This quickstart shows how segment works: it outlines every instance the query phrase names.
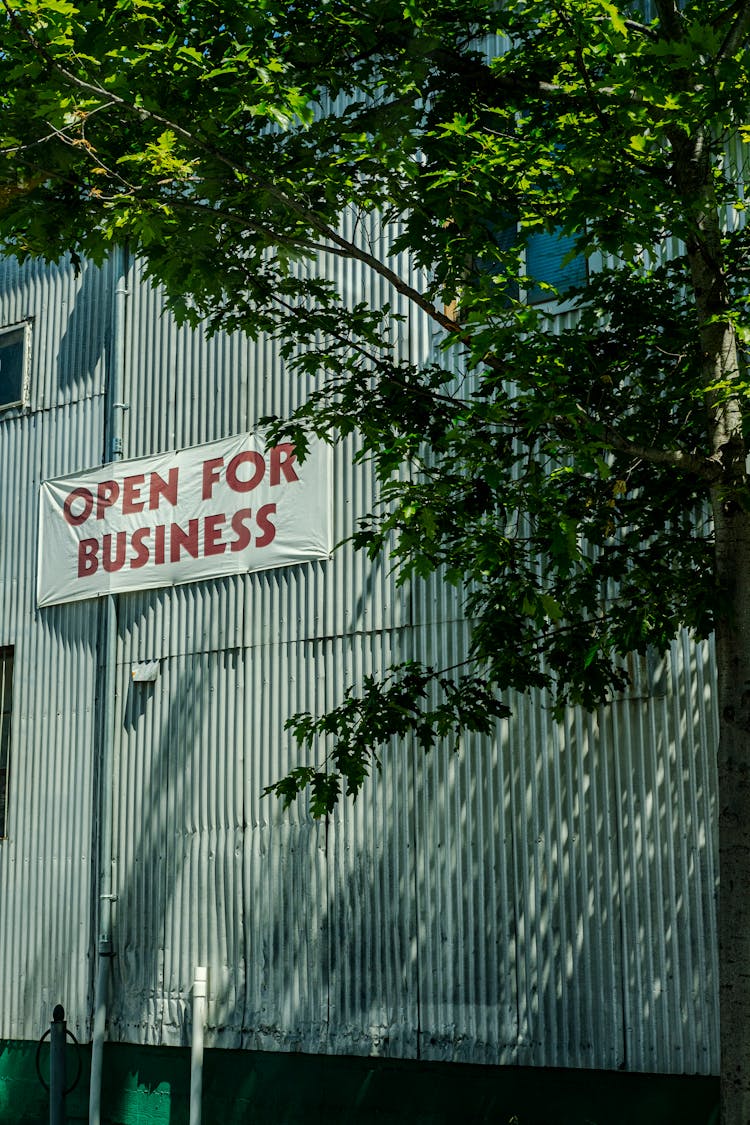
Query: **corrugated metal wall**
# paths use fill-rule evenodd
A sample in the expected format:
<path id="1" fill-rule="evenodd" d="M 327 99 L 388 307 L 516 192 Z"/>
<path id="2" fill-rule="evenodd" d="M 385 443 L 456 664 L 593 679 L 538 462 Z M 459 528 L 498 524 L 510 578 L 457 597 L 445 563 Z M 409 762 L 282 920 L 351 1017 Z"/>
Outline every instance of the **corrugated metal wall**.
<path id="1" fill-rule="evenodd" d="M 326 823 L 313 823 L 302 806 L 284 813 L 260 791 L 294 764 L 296 752 L 282 728 L 288 715 L 337 703 L 347 685 L 408 656 L 453 660 L 466 650 L 467 634 L 454 590 L 397 588 L 385 562 L 372 565 L 345 546 L 331 561 L 119 597 L 115 770 L 115 947 L 110 1035 L 138 1042 L 176 1044 L 188 1041 L 193 969 L 210 966 L 209 1044 L 270 1049 L 360 1053 L 480 1062 L 710 1072 L 718 1068 L 716 988 L 713 669 L 711 653 L 681 637 L 658 678 L 641 668 L 633 693 L 592 717 L 571 711 L 562 724 L 553 722 L 542 698 L 522 699 L 494 742 L 472 739 L 458 756 L 440 750 L 423 760 L 408 746 L 395 748 L 355 806 L 345 802 Z M 9 837 L 0 844 L 0 1036 L 37 1038 L 60 999 L 78 1035 L 89 1037 L 95 927 L 93 853 L 100 608 L 95 601 L 35 610 L 36 493 L 40 479 L 100 463 L 115 272 L 6 265 L 0 276 L 0 325 L 34 316 L 31 410 L 0 413 L 0 644 L 16 645 Z M 161 316 L 159 294 L 130 270 L 125 357 L 125 458 L 202 442 L 251 428 L 259 415 L 288 410 L 305 388 L 285 375 L 274 346 L 219 336 L 209 342 Z M 372 482 L 348 446 L 335 452 L 335 538 L 344 538 L 373 499 Z M 385 296 L 357 266 L 337 264 L 343 289 L 381 302 Z M 402 343 L 416 357 L 430 351 L 428 326 L 413 315 Z M 156 683 L 133 683 L 133 663 L 159 660 Z"/>
<path id="2" fill-rule="evenodd" d="M 61 998 L 70 1009 L 73 1029 L 85 1035 L 88 1021 L 92 928 L 92 798 L 94 777 L 98 608 L 95 604 L 56 607 L 52 612 L 36 612 L 36 512 L 39 481 L 102 460 L 106 363 L 113 286 L 110 271 L 85 268 L 77 279 L 71 270 L 30 264 L 20 271 L 13 263 L 0 261 L 0 324 L 31 322 L 30 409 L 0 412 L 0 643 L 15 646 L 15 664 L 7 838 L 0 843 L 0 1035 L 32 1039 L 49 1022 L 51 1007 Z"/>

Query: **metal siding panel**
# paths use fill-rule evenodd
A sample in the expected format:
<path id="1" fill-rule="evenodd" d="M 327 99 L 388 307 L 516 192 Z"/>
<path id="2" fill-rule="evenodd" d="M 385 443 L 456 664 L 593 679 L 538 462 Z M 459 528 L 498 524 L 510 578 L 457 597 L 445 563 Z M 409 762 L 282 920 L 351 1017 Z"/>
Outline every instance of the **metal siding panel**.
<path id="1" fill-rule="evenodd" d="M 630 806 L 650 804 L 652 784 L 671 786 L 671 775 L 656 761 L 665 704 L 639 704 L 643 715 L 633 727 L 630 714 L 602 714 L 600 723 L 571 711 L 564 727 L 552 723 L 542 701 L 521 701 L 498 751 L 418 764 L 417 794 L 401 802 L 381 792 L 380 778 L 354 809 L 338 813 L 328 832 L 328 848 L 296 842 L 304 818 L 266 822 L 262 811 L 249 849 L 241 832 L 244 901 L 254 903 L 243 923 L 248 957 L 215 967 L 227 977 L 227 996 L 238 997 L 245 979 L 244 1016 L 232 1008 L 237 1001 L 214 997 L 223 1014 L 217 1042 L 312 1050 L 377 1051 L 476 1061 L 526 1062 L 538 1065 L 620 1066 L 678 1069 L 684 1028 L 685 969 L 692 961 L 653 933 L 658 949 L 657 965 L 632 937 L 643 919 L 643 894 L 677 910 L 681 872 L 670 854 L 662 871 L 656 852 L 643 856 L 644 832 L 661 844 L 667 830 L 658 821 L 641 824 Z M 411 649 L 405 633 L 399 650 L 451 665 L 466 649 L 466 629 L 460 621 L 460 593 L 438 581 L 398 593 L 345 548 L 333 562 L 139 596 L 132 601 L 132 653 L 143 659 L 238 646 L 268 659 L 274 677 L 286 666 L 291 686 L 317 684 L 317 690 L 279 705 L 272 678 L 256 682 L 245 700 L 263 698 L 263 752 L 268 754 L 267 784 L 293 764 L 279 718 L 303 706 L 331 706 L 331 682 L 339 688 L 363 672 L 357 645 L 389 645 L 392 628 L 415 620 L 430 624 Z M 221 425 L 216 414 L 184 406 L 203 402 L 212 371 L 230 366 L 247 394 L 249 415 L 272 412 L 290 391 L 279 373 L 269 388 L 274 349 L 263 343 L 248 354 L 233 340 L 232 360 L 211 358 L 210 348 L 230 348 L 221 338 L 188 349 L 165 321 L 149 343 L 186 389 L 181 404 L 172 398 L 173 433 L 201 441 L 236 427 L 238 398 Z M 351 466 L 352 447 L 337 452 L 336 538 L 343 538 L 375 498 L 367 476 Z M 218 830 L 209 825 L 206 848 L 193 841 L 181 860 L 182 910 L 204 893 L 205 880 L 233 887 L 231 871 L 216 869 L 210 843 Z M 286 890 L 311 884 L 324 906 L 300 937 Z M 388 825 L 387 808 L 401 819 L 400 862 L 386 863 L 374 824 Z M 363 638 L 332 670 L 328 658 L 296 646 L 307 637 L 337 648 L 348 631 Z M 415 901 L 400 898 L 390 939 L 384 929 L 383 901 L 414 879 Z M 679 981 L 652 1021 L 639 1016 L 652 1011 L 666 961 Z M 184 953 L 170 996 L 184 997 L 196 953 Z M 357 270 L 339 265 L 342 289 L 361 294 L 363 281 Z M 420 317 L 414 329 L 418 355 L 425 355 L 431 338 Z M 162 1041 L 174 1041 L 181 1017 L 176 1007 Z M 186 919 L 168 916 L 167 927 L 186 934 Z M 232 931 L 215 896 L 219 930 Z M 278 950 L 285 978 L 271 964 L 269 949 Z M 293 652 L 304 653 L 302 667 L 285 665 Z M 634 767 L 626 784 L 622 778 L 622 756 Z M 418 973 L 420 1005 L 415 1013 L 413 972 Z M 499 808 L 479 799 L 496 792 Z M 400 780 L 401 792 L 411 793 L 407 776 Z M 269 621 L 278 635 L 269 646 Z M 328 875 L 319 870 L 328 853 Z M 658 917 L 648 914 L 649 933 Z"/>
<path id="2" fill-rule="evenodd" d="M 647 701 L 622 701 L 612 706 L 608 716 L 613 750 L 615 789 L 613 796 L 619 834 L 625 1021 L 625 1065 L 627 1069 L 715 1073 L 718 1066 L 718 1030 L 715 905 L 715 840 L 711 829 L 715 788 L 715 732 L 711 718 L 711 700 L 697 668 L 710 658 L 683 638 L 672 646 L 669 690 L 679 689 L 677 696 Z M 700 903 L 696 898 L 696 880 L 700 888 Z"/>
<path id="3" fill-rule="evenodd" d="M 1 261 L 0 266 L 0 324 L 33 318 L 29 409 L 0 411 L 0 636 L 15 647 L 16 673 L 14 687 L 7 841 L 0 842 L 0 885 L 4 894 L 0 914 L 0 1032 L 2 1036 L 35 1039 L 48 1024 L 53 1003 L 64 1002 L 71 1028 L 84 1040 L 89 1034 L 91 907 L 91 807 L 94 776 L 94 723 L 98 610 L 96 603 L 35 611 L 38 484 L 45 475 L 70 471 L 100 459 L 103 433 L 103 347 L 108 326 L 109 282 L 107 273 L 87 267 L 76 280 L 71 269 Z"/>
<path id="4" fill-rule="evenodd" d="M 298 761 L 282 721 L 298 709 L 331 707 L 349 683 L 412 655 L 452 665 L 467 650 L 467 628 L 458 611 L 459 592 L 434 584 L 397 591 L 390 576 L 347 548 L 328 562 L 120 598 L 115 825 L 118 942 L 111 1035 L 154 1044 L 186 1041 L 193 967 L 207 962 L 211 970 L 210 1041 L 221 1046 L 374 1053 L 469 1061 L 711 1072 L 717 1068 L 715 786 L 716 717 L 712 707 L 713 655 L 684 637 L 673 646 L 665 696 L 622 699 L 592 718 L 571 710 L 561 725 L 553 723 L 543 698 L 522 699 L 494 742 L 469 739 L 457 758 L 442 748 L 425 760 L 405 746 L 393 749 L 354 807 L 344 804 L 327 824 L 311 822 L 303 806 L 286 812 L 259 792 Z M 2 1035 L 36 1038 L 61 998 L 79 1035 L 87 1037 L 91 911 L 91 841 L 98 609 L 95 602 L 33 610 L 38 480 L 98 463 L 105 419 L 100 375 L 115 273 L 15 272 L 5 264 L 0 299 L 8 316 L 35 307 L 35 361 L 44 367 L 31 392 L 56 409 L 0 418 L 0 642 L 18 645 L 11 797 L 12 838 L 0 844 Z M 288 409 L 302 388 L 282 375 L 274 346 L 218 336 L 208 342 L 160 316 L 160 297 L 133 273 L 129 281 L 126 456 L 204 441 L 249 427 L 259 414 Z M 336 453 L 336 535 L 343 538 L 374 499 L 372 483 L 347 446 Z M 345 292 L 382 302 L 387 293 L 355 267 L 340 267 Z M 419 316 L 401 338 L 415 356 L 427 355 L 431 332 Z M 131 683 L 132 663 L 158 658 L 161 672 L 155 685 Z"/>
<path id="5" fill-rule="evenodd" d="M 508 893 L 506 817 L 503 764 L 497 759 L 494 770 L 483 770 L 477 775 L 472 767 L 486 755 L 486 746 L 467 744 L 459 757 L 443 747 L 418 764 L 416 854 L 419 931 L 420 1056 L 426 1059 L 508 1064 L 516 1061 L 519 1026 L 519 1002 L 517 992 L 518 933 L 512 896 Z M 496 796 L 491 809 L 486 802 L 489 792 Z"/>
<path id="6" fill-rule="evenodd" d="M 29 261 L 20 266 L 13 259 L 0 259 L 0 326 L 27 320 L 32 322 L 31 376 L 29 406 L 31 410 L 50 409 L 103 394 L 113 288 L 112 266 L 108 263 L 100 269 L 88 263 L 83 264 L 77 276 L 70 264 L 49 265 L 36 261 Z"/>
<path id="7" fill-rule="evenodd" d="M 324 684 L 323 666 L 318 647 L 308 644 L 273 644 L 245 650 L 242 725 L 245 743 L 242 788 L 246 835 L 242 869 L 245 910 L 242 920 L 245 963 L 244 1012 L 239 1022 L 242 1045 L 256 1049 L 325 1050 L 328 1031 L 327 957 L 324 922 L 327 898 L 326 824 L 311 821 L 303 802 L 284 813 L 276 799 L 261 797 L 262 789 L 295 764 L 289 737 L 282 732 L 285 718 L 302 707 L 314 705 Z"/>
<path id="8" fill-rule="evenodd" d="M 554 723 L 543 697 L 512 699 L 514 713 L 496 751 L 472 753 L 471 741 L 458 758 L 442 749 L 422 763 L 417 815 L 421 1053 L 426 1058 L 490 1062 L 710 1073 L 717 1068 L 716 950 L 712 840 L 705 835 L 712 809 L 697 804 L 713 791 L 713 731 L 707 739 L 705 697 L 684 681 L 678 687 L 693 700 L 692 724 L 684 721 L 678 701 L 667 697 L 615 702 L 594 718 L 570 708 L 562 724 Z M 687 677 L 679 661 L 692 650 L 686 638 L 674 647 L 674 679 Z M 500 896 L 494 911 L 489 911 L 488 880 Z M 681 730 L 670 727 L 669 715 L 681 716 Z M 706 657 L 692 655 L 693 675 Z M 496 795 L 491 807 L 485 802 L 488 790 Z"/>
<path id="9" fill-rule="evenodd" d="M 1 974 L 3 1000 L 0 1035 L 35 1039 L 49 1022 L 51 1009 L 44 999 L 65 1004 L 71 1028 L 83 1039 L 88 1036 L 89 945 L 91 921 L 91 808 L 93 764 L 96 629 L 91 627 L 90 615 L 68 606 L 63 613 L 48 613 L 38 628 L 25 628 L 16 633 L 16 667 L 8 824 L 9 838 L 0 844 L 0 884 L 3 888 Z"/>
<path id="10" fill-rule="evenodd" d="M 114 764 L 114 806 L 113 847 L 116 903 L 114 913 L 117 955 L 113 962 L 113 1000 L 109 1015 L 110 1035 L 140 1042 L 160 1042 L 163 1017 L 163 965 L 167 900 L 166 857 L 171 829 L 168 822 L 170 779 L 168 769 L 170 727 L 179 727 L 179 711 L 192 707 L 199 697 L 185 682 L 179 668 L 163 667 L 154 694 L 173 693 L 175 705 L 166 708 L 165 717 L 146 705 L 152 696 L 151 685 L 130 684 L 128 667 L 121 666 L 117 679 L 118 705 L 126 708 L 117 725 Z"/>
<path id="11" fill-rule="evenodd" d="M 389 785 L 388 804 L 361 801 L 353 815 L 344 807 L 336 824 L 312 823 L 303 806 L 284 813 L 276 802 L 259 798 L 263 787 L 292 766 L 295 754 L 282 730 L 284 718 L 299 708 L 332 701 L 344 689 L 339 669 L 382 668 L 390 650 L 378 636 L 195 655 L 164 660 L 157 685 L 127 684 L 127 666 L 120 676 L 122 698 L 126 700 L 117 795 L 119 978 L 112 1025 L 115 1036 L 168 1043 L 183 1042 L 188 993 L 195 964 L 210 965 L 213 1041 L 224 1046 L 413 1054 L 416 1022 L 416 992 L 401 954 L 413 943 L 413 923 L 409 921 L 410 879 L 402 864 L 409 851 L 396 831 L 409 821 L 404 815 L 391 824 L 390 812 L 407 786 L 401 769 Z M 406 898 L 398 911 L 396 891 Z"/>
<path id="12" fill-rule="evenodd" d="M 414 765 L 410 746 L 394 742 L 382 752 L 382 765 L 355 803 L 345 798 L 330 819 L 327 842 L 329 882 L 326 915 L 329 967 L 329 1050 L 339 1053 L 405 1057 L 418 1053 L 418 975 L 419 941 L 413 870 L 414 840 Z M 325 693 L 320 702 L 327 709 L 340 702 L 345 685 L 352 681 L 360 685 L 366 675 L 378 675 L 408 655 L 411 644 L 408 632 L 393 632 L 340 640 L 324 645 Z"/>
<path id="13" fill-rule="evenodd" d="M 209 964 L 215 1040 L 226 1046 L 270 1042 L 290 1048 L 314 1050 L 319 1038 L 321 990 L 315 946 L 317 904 L 323 901 L 315 874 L 324 875 L 315 844 L 325 829 L 303 817 L 296 826 L 272 808 L 277 824 L 262 824 L 257 814 L 248 816 L 248 800 L 256 806 L 265 779 L 257 774 L 265 755 L 254 750 L 262 741 L 278 763 L 282 719 L 288 710 L 287 646 L 268 646 L 262 650 L 218 651 L 163 660 L 156 685 L 128 684 L 129 666 L 123 666 L 120 678 L 128 700 L 120 755 L 119 792 L 137 791 L 118 820 L 116 835 L 119 860 L 118 922 L 122 967 L 118 1010 L 113 1015 L 115 1034 L 127 1039 L 153 1036 L 153 1041 L 172 1044 L 184 1041 L 187 1000 L 195 965 Z M 253 977 L 253 1010 L 246 1005 L 245 971 Z"/>

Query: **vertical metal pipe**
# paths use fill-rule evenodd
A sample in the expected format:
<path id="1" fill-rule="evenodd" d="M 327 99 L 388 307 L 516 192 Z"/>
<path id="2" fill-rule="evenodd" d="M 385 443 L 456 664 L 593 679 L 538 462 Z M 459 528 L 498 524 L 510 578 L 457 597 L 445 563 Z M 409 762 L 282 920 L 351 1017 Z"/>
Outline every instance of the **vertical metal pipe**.
<path id="1" fill-rule="evenodd" d="M 208 972 L 206 967 L 196 967 L 193 988 L 193 1012 L 192 1029 L 189 1125 L 201 1125 L 204 1033 L 207 1008 L 207 986 Z"/>
<path id="2" fill-rule="evenodd" d="M 49 1117 L 50 1125 L 65 1125 L 66 1118 L 65 1110 L 66 1068 L 65 1060 L 66 1046 L 66 1025 L 64 1009 L 59 1003 L 54 1009 L 50 1030 L 50 1112 Z"/>
<path id="3" fill-rule="evenodd" d="M 106 600 L 101 643 L 104 657 L 102 698 L 104 707 L 101 729 L 97 818 L 99 867 L 98 876 L 98 917 L 99 921 L 98 960 L 95 990 L 91 1072 L 89 1099 L 89 1125 L 100 1125 L 103 1058 L 111 959 L 114 953 L 112 907 L 115 899 L 113 871 L 113 806 L 117 633 L 117 595 L 110 595 Z M 105 458 L 115 462 L 123 458 L 123 429 L 125 369 L 124 343 L 127 295 L 128 251 L 122 247 L 117 249 L 117 284 L 115 293 L 110 351 L 108 398 L 109 406 Z"/>

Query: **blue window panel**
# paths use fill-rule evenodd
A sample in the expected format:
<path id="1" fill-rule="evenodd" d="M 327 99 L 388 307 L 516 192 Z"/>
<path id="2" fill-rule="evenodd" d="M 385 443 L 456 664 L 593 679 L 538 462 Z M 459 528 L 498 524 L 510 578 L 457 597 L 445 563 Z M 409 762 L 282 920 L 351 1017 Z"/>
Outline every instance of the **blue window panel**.
<path id="1" fill-rule="evenodd" d="M 575 246 L 575 237 L 553 233 L 531 235 L 526 246 L 526 273 L 538 284 L 531 284 L 527 294 L 528 303 L 539 303 L 552 298 L 550 292 L 541 287 L 538 283 L 543 282 L 554 286 L 562 296 L 571 289 L 584 285 L 587 279 L 587 265 L 585 257 L 578 255 L 567 261 Z"/>

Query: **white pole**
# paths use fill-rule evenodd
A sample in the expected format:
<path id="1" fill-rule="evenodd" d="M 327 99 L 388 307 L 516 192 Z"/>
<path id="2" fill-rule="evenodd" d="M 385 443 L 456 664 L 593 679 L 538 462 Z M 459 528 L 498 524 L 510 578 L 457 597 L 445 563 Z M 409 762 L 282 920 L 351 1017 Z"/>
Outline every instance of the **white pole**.
<path id="1" fill-rule="evenodd" d="M 207 1009 L 207 994 L 208 972 L 206 967 L 196 967 L 193 989 L 193 1010 L 190 1090 L 190 1108 L 189 1125 L 201 1125 L 204 1031 Z"/>

